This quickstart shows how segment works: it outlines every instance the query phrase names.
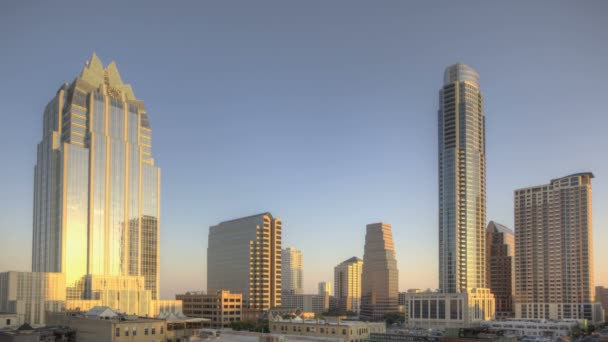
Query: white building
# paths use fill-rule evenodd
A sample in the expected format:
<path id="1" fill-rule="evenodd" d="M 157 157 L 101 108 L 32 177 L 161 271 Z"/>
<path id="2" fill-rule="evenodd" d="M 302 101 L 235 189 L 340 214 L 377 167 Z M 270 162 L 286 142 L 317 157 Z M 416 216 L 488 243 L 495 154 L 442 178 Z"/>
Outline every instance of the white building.
<path id="1" fill-rule="evenodd" d="M 511 320 L 491 321 L 482 322 L 480 326 L 503 331 L 505 336 L 520 336 L 543 337 L 548 337 L 552 339 L 564 336 L 571 336 L 573 331 L 578 328 L 581 324 L 585 325 L 585 321 L 573 320 L 563 320 L 559 321 L 551 320 L 534 320 L 515 319 Z"/>
<path id="2" fill-rule="evenodd" d="M 470 289 L 465 292 L 459 293 L 408 293 L 404 294 L 407 308 L 406 317 L 406 321 L 409 328 L 459 328 L 477 326 L 483 321 L 493 319 L 495 314 L 495 302 L 494 295 L 490 293 L 489 289 Z"/>

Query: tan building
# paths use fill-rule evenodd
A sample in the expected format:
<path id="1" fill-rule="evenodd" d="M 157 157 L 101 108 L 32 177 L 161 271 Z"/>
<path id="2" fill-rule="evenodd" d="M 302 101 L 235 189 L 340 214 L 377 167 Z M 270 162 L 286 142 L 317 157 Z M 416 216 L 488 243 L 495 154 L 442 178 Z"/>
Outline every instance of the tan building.
<path id="1" fill-rule="evenodd" d="M 224 222 L 210 228 L 207 252 L 207 269 L 208 293 L 214 293 L 220 290 L 227 290 L 233 293 L 241 293 L 243 297 L 243 303 L 246 308 L 257 310 L 267 310 L 273 307 L 281 307 L 281 285 L 282 281 L 281 262 L 281 236 L 282 224 L 280 218 L 274 218 L 269 212 Z"/>
<path id="2" fill-rule="evenodd" d="M 586 319 L 594 323 L 599 322 L 601 314 L 595 306 L 592 227 L 592 173 L 586 172 L 571 175 L 553 180 L 548 184 L 516 190 L 514 194 L 515 210 L 515 250 L 516 318 L 531 319 Z"/>
<path id="3" fill-rule="evenodd" d="M 378 223 L 367 225 L 367 230 L 365 242 L 364 261 L 362 273 L 361 302 L 360 318 L 364 320 L 379 320 L 383 318 L 385 314 L 399 311 L 398 304 L 398 272 L 392 233 L 390 224 Z"/>
<path id="4" fill-rule="evenodd" d="M 490 320 L 495 317 L 495 301 L 494 296 L 489 289 L 470 289 L 465 292 L 457 293 L 424 292 L 416 293 L 405 293 L 404 298 L 407 307 L 406 320 L 408 327 L 413 328 L 464 328 L 477 326 L 483 321 Z"/>
<path id="5" fill-rule="evenodd" d="M 515 244 L 513 231 L 506 227 L 491 220 L 486 230 L 486 247 L 487 259 L 486 263 L 487 269 L 486 274 L 488 287 L 495 297 L 496 305 L 496 318 L 501 319 L 514 317 L 514 304 L 513 299 L 515 287 L 515 255 Z"/>
<path id="6" fill-rule="evenodd" d="M 601 304 L 604 314 L 604 320 L 608 320 L 608 288 L 607 288 L 603 286 L 596 286 L 595 295 L 595 301 L 601 303 Z"/>
<path id="7" fill-rule="evenodd" d="M 127 341 L 131 342 L 138 341 L 144 342 L 157 341 L 167 341 L 167 322 L 163 319 L 143 318 L 135 316 L 121 315 L 112 310 L 108 307 L 96 307 L 86 312 L 64 312 L 50 313 L 48 316 L 48 325 L 57 325 L 68 326 L 76 331 L 76 340 L 80 342 L 116 342 Z"/>
<path id="8" fill-rule="evenodd" d="M 241 294 L 235 294 L 228 291 L 219 291 L 214 294 L 205 294 L 201 292 L 188 292 L 176 295 L 176 299 L 183 302 L 183 314 L 189 317 L 199 317 L 209 319 L 209 325 L 216 328 L 229 327 L 230 323 L 236 321 L 241 321 L 242 317 L 243 303 Z"/>
<path id="9" fill-rule="evenodd" d="M 296 248 L 290 247 L 282 250 L 282 256 L 281 260 L 282 266 L 281 274 L 282 280 L 282 293 L 289 294 L 303 294 L 303 261 L 302 252 Z"/>
<path id="10" fill-rule="evenodd" d="M 361 295 L 361 278 L 363 266 L 363 260 L 353 256 L 352 258 L 345 260 L 334 268 L 334 296 L 336 299 L 338 308 L 343 311 L 350 311 L 358 313 L 360 311 Z"/>
<path id="11" fill-rule="evenodd" d="M 337 338 L 341 341 L 348 342 L 361 342 L 366 341 L 370 333 L 386 333 L 386 326 L 384 322 L 376 323 L 357 321 L 335 320 L 337 321 L 313 320 L 304 320 L 300 318 L 290 320 L 278 319 L 269 321 L 270 331 L 273 334 L 288 335 L 296 335 L 310 337 L 318 337 Z"/>
<path id="12" fill-rule="evenodd" d="M 318 283 L 318 294 L 324 296 L 324 295 L 328 295 L 331 296 L 332 294 L 332 286 L 330 281 L 324 281 Z"/>
<path id="13" fill-rule="evenodd" d="M 27 323 L 33 326 L 45 325 L 45 313 L 48 311 L 64 311 L 66 293 L 65 288 L 65 278 L 63 274 L 59 273 L 29 272 L 19 272 L 11 271 L 9 272 L 0 273 L 0 312 L 3 312 L 15 314 L 18 318 L 19 323 Z"/>
<path id="14" fill-rule="evenodd" d="M 299 295 L 295 294 L 282 294 L 282 308 L 296 309 L 300 309 L 304 312 L 311 312 L 315 314 L 320 314 L 329 310 L 329 303 L 330 297 L 328 294 L 322 295 L 303 294 Z"/>

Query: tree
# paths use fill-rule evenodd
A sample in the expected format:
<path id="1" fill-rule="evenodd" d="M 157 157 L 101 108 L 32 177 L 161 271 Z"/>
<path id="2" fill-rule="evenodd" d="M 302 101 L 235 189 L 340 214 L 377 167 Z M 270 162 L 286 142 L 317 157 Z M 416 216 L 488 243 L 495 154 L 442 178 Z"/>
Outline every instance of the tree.
<path id="1" fill-rule="evenodd" d="M 400 312 L 389 312 L 383 316 L 383 320 L 385 321 L 387 325 L 391 325 L 396 324 L 394 323 L 400 324 L 404 323 L 405 319 L 405 317 L 404 313 Z"/>

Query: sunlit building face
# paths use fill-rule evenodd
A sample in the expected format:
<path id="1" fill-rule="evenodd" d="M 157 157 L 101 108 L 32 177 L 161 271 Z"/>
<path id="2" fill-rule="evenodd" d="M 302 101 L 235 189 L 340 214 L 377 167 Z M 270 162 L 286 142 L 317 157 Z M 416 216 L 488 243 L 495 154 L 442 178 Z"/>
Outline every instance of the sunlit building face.
<path id="1" fill-rule="evenodd" d="M 439 94 L 438 128 L 439 146 L 438 156 L 439 160 L 439 286 L 441 291 L 449 293 L 464 292 L 471 288 L 484 288 L 486 279 L 485 251 L 486 198 L 485 125 L 482 94 L 479 88 L 479 75 L 475 70 L 463 64 L 456 64 L 445 69 L 444 84 Z"/>
<path id="2" fill-rule="evenodd" d="M 104 68 L 98 57 L 94 55 L 77 78 L 70 84 L 64 84 L 45 108 L 42 140 L 39 144 L 35 172 L 33 227 L 33 250 L 32 267 L 34 272 L 61 272 L 65 274 L 68 300 L 88 299 L 84 292 L 86 275 L 121 276 L 142 276 L 145 283 L 145 289 L 151 291 L 153 299 L 157 299 L 159 283 L 159 222 L 160 170 L 154 163 L 151 151 L 151 128 L 144 104 L 135 97 L 130 85 L 123 83 L 114 62 Z"/>

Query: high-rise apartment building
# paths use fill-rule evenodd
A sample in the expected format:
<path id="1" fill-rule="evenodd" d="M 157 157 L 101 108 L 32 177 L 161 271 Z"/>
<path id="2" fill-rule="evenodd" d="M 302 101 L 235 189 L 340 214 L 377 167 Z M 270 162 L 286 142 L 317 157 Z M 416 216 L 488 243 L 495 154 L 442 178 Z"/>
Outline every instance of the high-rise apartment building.
<path id="1" fill-rule="evenodd" d="M 160 208 L 160 170 L 155 164 L 151 149 L 152 133 L 150 122 L 144 103 L 135 96 L 130 85 L 123 82 L 114 62 L 105 67 L 94 53 L 78 77 L 71 83 L 62 85 L 44 110 L 42 140 L 38 145 L 34 182 L 32 265 L 33 272 L 54 272 L 63 274 L 66 288 L 66 308 L 77 306 L 84 310 L 87 305 L 114 303 L 120 307 L 131 308 L 137 314 L 149 314 L 159 296 Z M 140 303 L 131 303 L 132 298 L 142 298 Z"/>
<path id="2" fill-rule="evenodd" d="M 324 296 L 324 295 L 328 295 L 331 296 L 332 294 L 332 289 L 331 282 L 329 281 L 318 282 L 318 294 Z"/>
<path id="3" fill-rule="evenodd" d="M 281 254 L 282 272 L 282 293 L 289 294 L 303 294 L 303 267 L 302 252 L 296 248 L 291 247 L 283 249 Z"/>
<path id="4" fill-rule="evenodd" d="M 439 93 L 438 127 L 439 147 L 438 155 L 439 163 L 439 286 L 441 292 L 452 293 L 463 292 L 471 288 L 485 288 L 486 277 L 485 272 L 486 176 L 485 145 L 485 120 L 482 93 L 479 87 L 479 74 L 467 65 L 455 64 L 445 70 L 443 86 Z"/>
<path id="5" fill-rule="evenodd" d="M 281 306 L 281 238 L 282 224 L 281 219 L 273 217 L 270 212 L 260 214 L 223 222 L 215 226 L 210 227 L 207 254 L 207 271 L 208 293 L 214 293 L 221 290 L 228 290 L 233 293 L 242 293 L 244 308 L 258 310 L 267 310 L 271 308 Z"/>
<path id="6" fill-rule="evenodd" d="M 363 260 L 356 257 L 352 257 L 335 266 L 334 271 L 334 295 L 336 299 L 338 308 L 344 312 L 351 311 L 356 313 L 360 312 L 361 294 L 361 278 L 363 266 Z"/>
<path id="7" fill-rule="evenodd" d="M 515 221 L 515 261 L 516 317 L 530 319 L 587 319 L 591 322 L 596 322 L 600 319 L 601 311 L 594 302 L 594 284 L 592 222 L 592 173 L 585 172 L 554 179 L 548 184 L 515 190 L 514 197 Z"/>
<path id="8" fill-rule="evenodd" d="M 360 319 L 375 320 L 382 319 L 386 313 L 398 312 L 398 272 L 392 233 L 390 224 L 380 223 L 368 224 L 365 241 L 363 270 L 362 271 L 361 304 Z"/>
<path id="9" fill-rule="evenodd" d="M 515 262 L 514 258 L 515 248 L 514 234 L 512 230 L 491 220 L 486 230 L 486 248 L 487 258 L 486 263 L 487 269 L 486 274 L 488 287 L 495 298 L 496 310 L 496 318 L 507 318 L 514 317 L 514 305 L 513 298 L 515 287 Z"/>

